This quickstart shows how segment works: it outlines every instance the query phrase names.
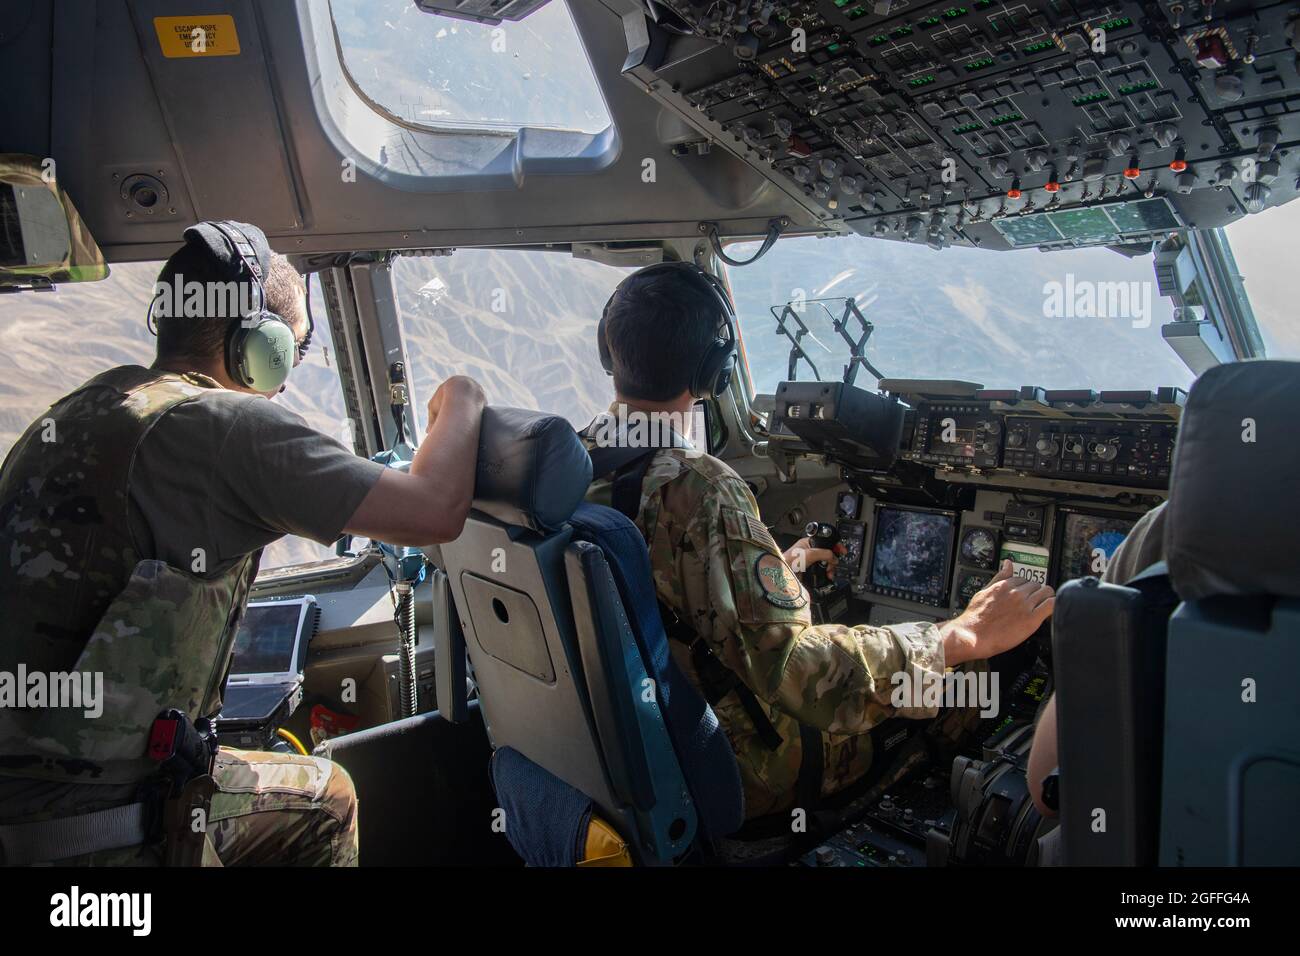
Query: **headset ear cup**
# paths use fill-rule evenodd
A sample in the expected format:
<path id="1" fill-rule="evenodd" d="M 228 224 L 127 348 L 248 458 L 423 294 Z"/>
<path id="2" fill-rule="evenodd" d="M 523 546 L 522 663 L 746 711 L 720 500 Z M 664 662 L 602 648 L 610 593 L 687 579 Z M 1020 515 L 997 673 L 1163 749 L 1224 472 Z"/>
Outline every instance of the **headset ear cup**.
<path id="1" fill-rule="evenodd" d="M 731 343 L 722 339 L 716 339 L 707 349 L 699 364 L 691 385 L 691 394 L 697 398 L 718 397 L 726 388 L 729 383 L 735 360 L 735 354 Z"/>
<path id="2" fill-rule="evenodd" d="M 241 322 L 236 322 L 227 348 L 227 365 L 232 378 L 242 386 L 261 392 L 274 392 L 287 382 L 293 365 L 294 336 L 288 325 L 273 313 L 262 313 L 261 317 L 248 327 Z"/>
<path id="3" fill-rule="evenodd" d="M 242 357 L 245 336 L 248 329 L 244 327 L 242 321 L 235 321 L 230 324 L 226 335 L 225 362 L 227 373 L 236 384 L 242 387 L 249 387 L 250 383 L 246 380 Z"/>
<path id="4" fill-rule="evenodd" d="M 728 355 L 715 380 L 712 397 L 717 398 L 726 392 L 733 376 L 736 363 L 736 354 L 734 350 L 728 347 Z"/>
<path id="5" fill-rule="evenodd" d="M 609 310 L 607 305 L 599 321 L 597 333 L 599 358 L 602 367 L 608 376 L 613 374 L 613 362 L 606 336 L 606 312 Z"/>

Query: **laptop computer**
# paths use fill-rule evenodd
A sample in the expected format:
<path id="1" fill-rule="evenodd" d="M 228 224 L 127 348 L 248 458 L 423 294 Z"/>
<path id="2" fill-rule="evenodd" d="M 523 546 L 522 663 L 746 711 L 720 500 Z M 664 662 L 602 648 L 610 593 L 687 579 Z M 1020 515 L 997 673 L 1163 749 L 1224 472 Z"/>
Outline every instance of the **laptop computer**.
<path id="1" fill-rule="evenodd" d="M 273 735 L 276 727 L 292 714 L 302 696 L 301 688 L 308 646 L 319 624 L 320 609 L 313 595 L 249 603 L 234 642 L 233 658 L 224 692 L 218 732 L 226 739 L 233 732 L 239 737 L 236 746 L 254 746 Z"/>

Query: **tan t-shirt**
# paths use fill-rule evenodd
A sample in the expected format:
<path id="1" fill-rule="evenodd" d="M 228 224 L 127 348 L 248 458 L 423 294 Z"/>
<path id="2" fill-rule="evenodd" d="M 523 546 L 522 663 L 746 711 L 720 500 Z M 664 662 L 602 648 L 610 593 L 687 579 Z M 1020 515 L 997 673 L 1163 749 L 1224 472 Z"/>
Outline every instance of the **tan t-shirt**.
<path id="1" fill-rule="evenodd" d="M 201 549 L 206 573 L 215 573 L 285 535 L 297 535 L 328 545 L 338 536 L 384 468 L 359 456 L 336 440 L 311 428 L 301 416 L 262 396 L 215 388 L 167 413 L 141 443 L 129 479 L 132 525 L 142 558 L 158 558 L 180 569 L 195 570 L 196 549 Z"/>

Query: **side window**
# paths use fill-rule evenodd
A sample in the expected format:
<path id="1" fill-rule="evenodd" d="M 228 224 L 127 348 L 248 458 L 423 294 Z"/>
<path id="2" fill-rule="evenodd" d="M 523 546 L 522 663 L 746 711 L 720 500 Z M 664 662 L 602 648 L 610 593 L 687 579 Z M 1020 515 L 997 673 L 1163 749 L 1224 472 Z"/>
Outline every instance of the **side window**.
<path id="1" fill-rule="evenodd" d="M 1300 324 L 1295 321 L 1294 239 L 1300 226 L 1300 201 L 1293 201 L 1285 205 L 1244 217 L 1224 228 L 1238 267 L 1269 358 L 1293 360 L 1300 359 Z"/>
<path id="2" fill-rule="evenodd" d="M 49 405 L 108 367 L 130 364 L 149 365 L 154 361 L 155 341 L 145 322 L 153 286 L 162 262 L 113 264 L 106 280 L 60 286 L 51 292 L 28 292 L 0 296 L 0 408 L 0 459 L 7 456 L 14 442 Z M 341 438 L 345 424 L 342 395 L 318 282 L 314 278 L 312 292 L 317 322 L 312 346 L 303 364 L 294 373 L 286 392 L 277 399 L 305 417 L 316 430 Z M 334 552 L 306 539 L 284 538 L 265 550 L 262 568 L 320 560 Z"/>
<path id="3" fill-rule="evenodd" d="M 443 380 L 458 373 L 472 376 L 482 384 L 490 403 L 556 412 L 581 429 L 613 400 L 613 383 L 600 367 L 595 334 L 601 311 L 618 282 L 631 271 L 575 258 L 563 251 L 459 250 L 451 257 L 399 258 L 394 263 L 394 279 L 402 318 L 404 343 L 410 364 L 416 418 L 423 431 L 429 397 Z"/>
<path id="4" fill-rule="evenodd" d="M 0 405 L 0 456 L 6 456 L 15 441 L 49 405 L 108 367 L 127 364 L 151 365 L 154 355 L 154 341 L 145 324 L 150 294 L 162 262 L 114 264 L 103 281 L 60 285 L 52 291 L 0 295 Z"/>

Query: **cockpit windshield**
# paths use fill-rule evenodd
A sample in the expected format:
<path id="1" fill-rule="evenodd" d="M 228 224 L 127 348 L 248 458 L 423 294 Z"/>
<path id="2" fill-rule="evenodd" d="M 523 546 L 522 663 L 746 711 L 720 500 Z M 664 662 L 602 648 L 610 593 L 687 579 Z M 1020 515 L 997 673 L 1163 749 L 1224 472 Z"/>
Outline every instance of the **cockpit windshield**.
<path id="1" fill-rule="evenodd" d="M 1031 250 L 1007 252 L 954 247 L 936 251 L 924 245 L 854 237 L 823 239 L 809 237 L 784 239 L 754 265 L 729 270 L 755 391 L 771 393 L 780 381 L 793 378 L 840 381 L 858 343 L 863 358 L 854 383 L 872 389 L 879 378 L 961 379 L 996 388 L 1031 384 L 1049 388 L 1148 388 L 1190 385 L 1194 375 L 1162 339 L 1161 326 L 1173 320 L 1172 302 L 1159 294 L 1150 254 L 1132 259 L 1105 248 L 1083 248 L 1047 253 Z M 751 256 L 756 244 L 734 245 L 728 252 L 735 259 Z"/>

